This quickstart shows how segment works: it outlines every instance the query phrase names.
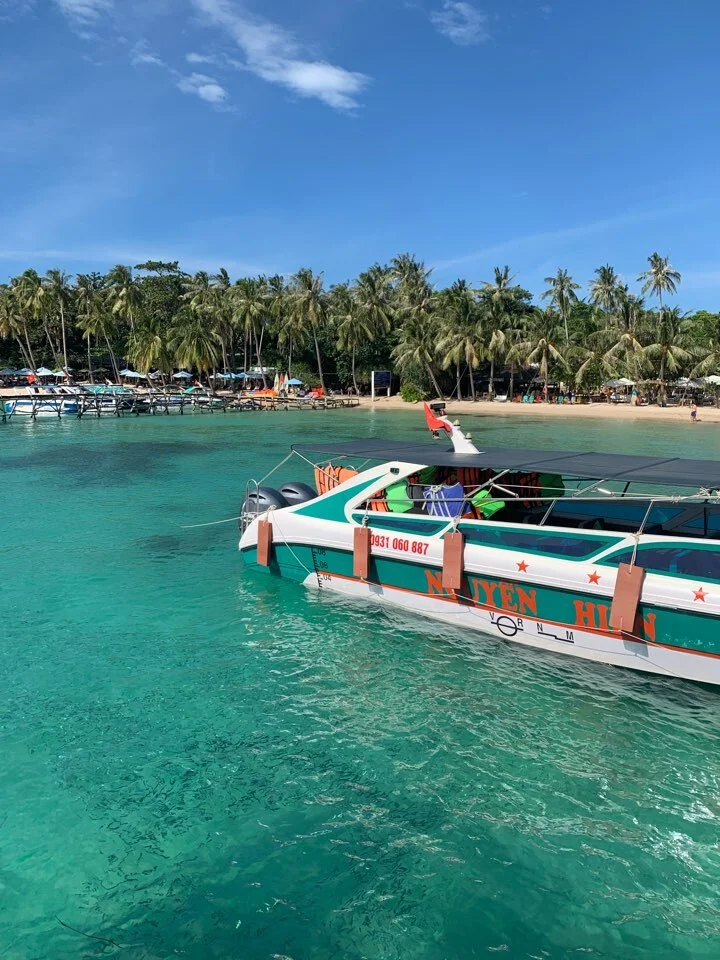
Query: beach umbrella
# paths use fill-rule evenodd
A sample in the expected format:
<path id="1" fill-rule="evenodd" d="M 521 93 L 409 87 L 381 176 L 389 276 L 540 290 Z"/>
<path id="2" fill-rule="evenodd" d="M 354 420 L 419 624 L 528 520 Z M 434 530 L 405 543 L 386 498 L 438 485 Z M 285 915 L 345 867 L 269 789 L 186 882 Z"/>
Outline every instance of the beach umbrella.
<path id="1" fill-rule="evenodd" d="M 709 375 L 708 377 L 702 378 L 706 384 L 720 385 L 720 375 Z M 0 371 L 1 374 L 5 371 Z"/>
<path id="2" fill-rule="evenodd" d="M 12 376 L 16 374 L 16 371 L 12 369 L 8 368 L 3 368 L 5 369 L 0 370 L 0 376 Z"/>
<path id="3" fill-rule="evenodd" d="M 28 368 L 21 368 L 21 369 L 14 371 L 14 375 L 19 376 L 28 376 L 26 375 L 33 373 L 31 372 L 33 371 Z"/>
<path id="4" fill-rule="evenodd" d="M 48 368 L 44 366 L 39 367 L 36 372 L 38 376 L 54 376 L 53 372 Z"/>
<path id="5" fill-rule="evenodd" d="M 173 379 L 193 379 L 193 375 L 185 370 L 183 370 L 173 375 Z"/>
<path id="6" fill-rule="evenodd" d="M 292 386 L 298 386 L 303 385 L 303 381 L 300 380 L 296 378 L 292 378 L 287 381 L 287 385 Z"/>

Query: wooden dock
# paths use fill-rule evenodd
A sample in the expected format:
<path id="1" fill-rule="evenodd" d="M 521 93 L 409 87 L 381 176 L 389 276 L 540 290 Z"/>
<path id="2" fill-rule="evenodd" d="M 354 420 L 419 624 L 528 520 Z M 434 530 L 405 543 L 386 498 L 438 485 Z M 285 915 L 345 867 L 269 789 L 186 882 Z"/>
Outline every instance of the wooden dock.
<path id="1" fill-rule="evenodd" d="M 337 396 L 309 398 L 242 395 L 153 393 L 103 391 L 93 392 L 79 390 L 60 394 L 25 394 L 13 392 L 0 392 L 0 416 L 3 422 L 9 422 L 15 418 L 46 419 L 118 417 L 149 415 L 237 413 L 242 412 L 264 412 L 284 410 L 328 410 L 360 406 L 357 397 Z M 6 401 L 21 400 L 24 408 L 22 413 L 6 410 Z"/>

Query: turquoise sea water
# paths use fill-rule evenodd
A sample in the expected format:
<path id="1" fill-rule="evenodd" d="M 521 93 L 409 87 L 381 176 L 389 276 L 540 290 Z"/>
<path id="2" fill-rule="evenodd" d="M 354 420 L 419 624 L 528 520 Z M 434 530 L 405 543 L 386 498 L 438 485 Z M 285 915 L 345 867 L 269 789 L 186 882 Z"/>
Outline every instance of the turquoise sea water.
<path id="1" fill-rule="evenodd" d="M 236 515 L 247 476 L 258 476 L 284 456 L 289 443 L 315 434 L 424 437 L 420 414 L 345 412 L 0 424 L 1 530 L 0 581 L 0 958 L 244 958 L 442 960 L 503 955 L 515 958 L 716 958 L 720 951 L 720 692 L 587 664 L 388 615 L 243 569 L 234 524 L 186 529 L 182 526 Z M 520 422 L 485 419 L 468 425 L 489 443 L 720 457 L 720 428 L 713 426 Z M 292 464 L 279 479 L 303 478 Z"/>

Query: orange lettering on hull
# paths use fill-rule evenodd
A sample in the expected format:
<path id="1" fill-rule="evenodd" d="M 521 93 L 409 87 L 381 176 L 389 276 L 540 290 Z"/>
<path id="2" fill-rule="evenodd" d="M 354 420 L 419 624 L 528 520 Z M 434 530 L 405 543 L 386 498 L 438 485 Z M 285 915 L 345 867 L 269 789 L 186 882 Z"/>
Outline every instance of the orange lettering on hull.
<path id="1" fill-rule="evenodd" d="M 516 590 L 520 614 L 532 614 L 537 615 L 537 609 L 536 590 L 526 590 L 517 585 Z"/>

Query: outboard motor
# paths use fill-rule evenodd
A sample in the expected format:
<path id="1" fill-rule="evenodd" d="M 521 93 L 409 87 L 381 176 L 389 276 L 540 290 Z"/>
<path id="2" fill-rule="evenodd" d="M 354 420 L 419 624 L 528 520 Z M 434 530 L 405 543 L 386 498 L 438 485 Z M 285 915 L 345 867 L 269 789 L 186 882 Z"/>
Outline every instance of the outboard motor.
<path id="1" fill-rule="evenodd" d="M 240 529 L 244 530 L 249 523 L 272 507 L 280 509 L 289 505 L 287 501 L 280 491 L 266 486 L 260 486 L 255 489 L 250 489 L 247 494 L 241 510 Z"/>
<path id="2" fill-rule="evenodd" d="M 282 485 L 279 492 L 284 498 L 288 505 L 292 506 L 301 504 L 313 499 L 317 496 L 316 492 L 307 484 L 303 482 L 289 482 Z"/>

